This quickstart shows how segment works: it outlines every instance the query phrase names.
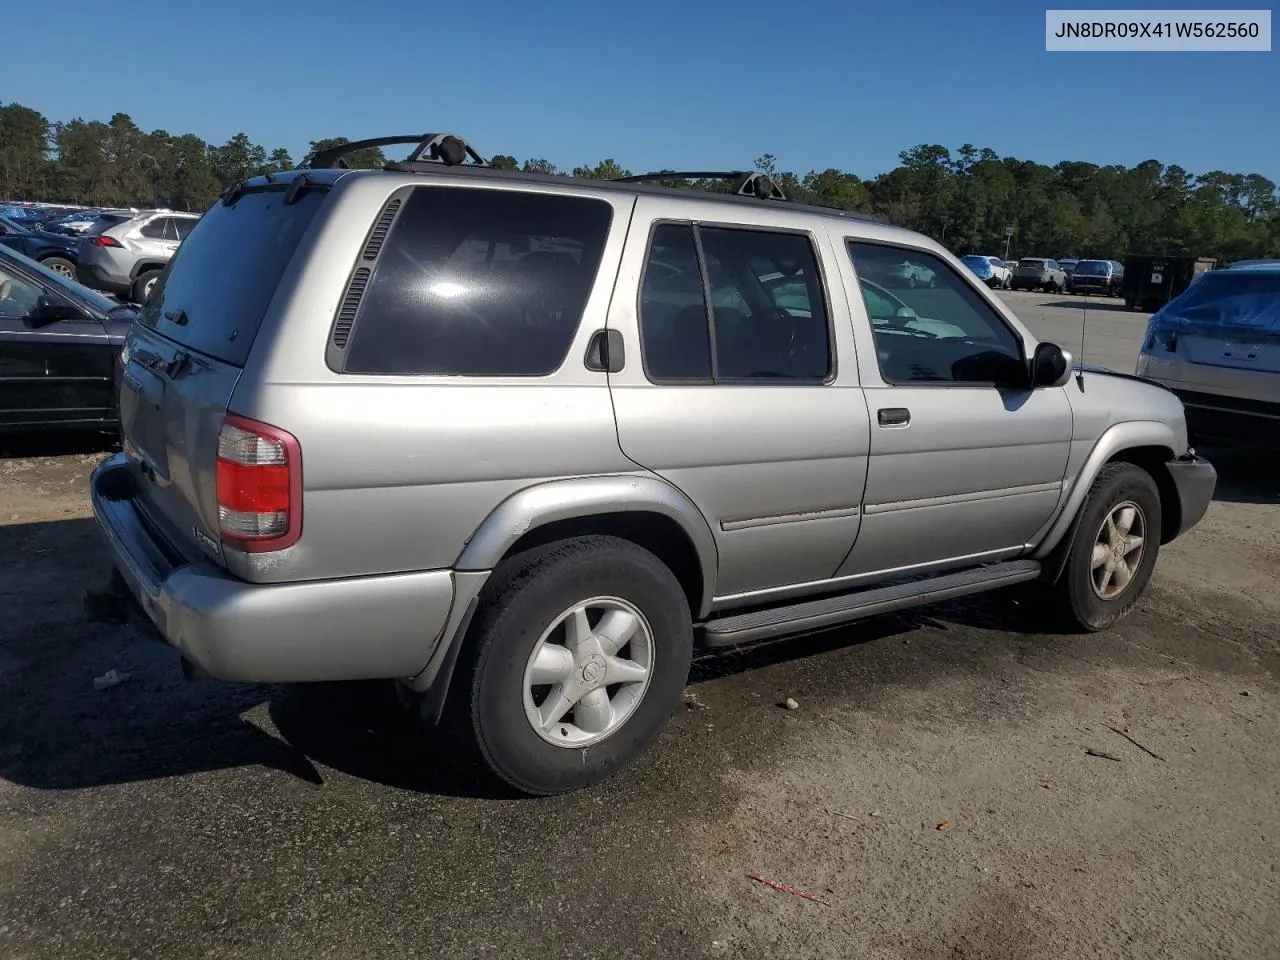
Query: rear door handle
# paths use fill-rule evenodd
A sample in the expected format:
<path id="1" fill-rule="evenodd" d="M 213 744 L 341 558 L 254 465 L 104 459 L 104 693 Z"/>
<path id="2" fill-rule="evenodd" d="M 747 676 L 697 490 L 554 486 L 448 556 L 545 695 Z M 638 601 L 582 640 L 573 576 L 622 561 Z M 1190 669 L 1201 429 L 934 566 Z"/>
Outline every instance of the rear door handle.
<path id="1" fill-rule="evenodd" d="M 890 427 L 893 426 L 905 426 L 910 424 L 910 411 L 906 408 L 883 408 L 878 410 L 877 415 L 877 419 L 880 426 Z"/>

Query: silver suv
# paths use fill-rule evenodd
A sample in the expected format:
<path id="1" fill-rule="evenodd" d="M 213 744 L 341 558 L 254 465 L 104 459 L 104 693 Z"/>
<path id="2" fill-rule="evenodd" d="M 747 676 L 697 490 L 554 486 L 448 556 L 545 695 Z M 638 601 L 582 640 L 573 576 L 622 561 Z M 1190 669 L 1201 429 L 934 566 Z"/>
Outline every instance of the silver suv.
<path id="1" fill-rule="evenodd" d="M 77 279 L 83 284 L 137 303 L 144 303 L 162 270 L 199 219 L 197 214 L 155 210 L 142 213 L 126 220 L 104 219 L 90 227 L 78 242 Z"/>
<path id="2" fill-rule="evenodd" d="M 1216 472 L 1188 448 L 1182 403 L 1170 391 L 1132 376 L 1081 372 L 1057 345 L 1038 341 L 955 257 L 929 238 L 852 214 L 786 202 L 763 176 L 739 176 L 733 195 L 502 171 L 471 162 L 458 139 L 434 138 L 385 171 L 334 169 L 351 144 L 316 155 L 308 168 L 233 186 L 203 218 L 168 267 L 127 339 L 120 400 L 124 447 L 93 474 L 93 504 L 126 588 L 194 675 L 267 682 L 396 678 L 404 700 L 430 725 L 444 719 L 506 783 L 533 795 L 578 788 L 618 770 L 653 742 L 680 701 L 695 644 L 716 647 L 800 633 L 911 606 L 1018 584 L 1040 592 L 1059 629 L 1102 630 L 1130 611 L 1148 582 L 1160 547 L 1201 520 L 1211 499 Z M 933 288 L 886 281 L 906 258 L 933 271 Z"/>
<path id="3" fill-rule="evenodd" d="M 1067 274 L 1055 260 L 1044 258 L 1022 258 L 1014 268 L 1011 284 L 1013 290 L 1032 290 L 1041 289 L 1047 293 L 1060 293 L 1066 290 L 1068 282 Z"/>

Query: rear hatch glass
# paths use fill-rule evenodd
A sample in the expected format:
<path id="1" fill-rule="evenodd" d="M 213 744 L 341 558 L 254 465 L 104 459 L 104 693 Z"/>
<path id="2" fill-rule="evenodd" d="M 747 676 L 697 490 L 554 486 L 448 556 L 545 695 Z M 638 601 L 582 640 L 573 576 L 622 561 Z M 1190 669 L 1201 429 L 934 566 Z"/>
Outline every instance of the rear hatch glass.
<path id="1" fill-rule="evenodd" d="M 187 348 L 237 366 L 243 366 L 279 280 L 326 194 L 321 190 L 302 190 L 291 204 L 285 204 L 284 184 L 278 189 L 249 191 L 229 206 L 219 202 L 203 216 L 179 248 L 160 283 L 139 316 L 139 322 Z"/>
<path id="2" fill-rule="evenodd" d="M 285 205 L 283 190 L 248 191 L 231 206 L 218 204 L 199 221 L 170 263 L 132 330 L 120 397 L 121 427 L 141 508 L 172 544 L 189 555 L 205 555 L 222 563 L 217 507 L 216 474 L 218 435 L 239 376 L 281 277 L 326 194 L 319 190 L 302 190 L 293 204 Z"/>

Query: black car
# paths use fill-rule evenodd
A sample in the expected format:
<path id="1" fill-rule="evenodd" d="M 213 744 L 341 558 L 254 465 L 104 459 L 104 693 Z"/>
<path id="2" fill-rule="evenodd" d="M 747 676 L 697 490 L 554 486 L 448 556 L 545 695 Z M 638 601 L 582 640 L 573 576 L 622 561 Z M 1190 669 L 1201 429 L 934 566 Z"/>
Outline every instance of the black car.
<path id="1" fill-rule="evenodd" d="M 1079 260 L 1069 279 L 1068 288 L 1069 292 L 1086 296 L 1093 293 L 1109 296 L 1119 296 L 1122 290 L 1124 273 L 1123 263 L 1109 260 Z"/>
<path id="2" fill-rule="evenodd" d="M 74 278 L 77 261 L 77 237 L 66 236 L 30 228 L 0 215 L 0 246 L 7 247 L 43 264 L 50 269 L 68 278 Z"/>
<path id="3" fill-rule="evenodd" d="M 58 427 L 112 429 L 118 422 L 117 360 L 136 309 L 120 305 L 17 252 L 0 245 L 0 431 Z"/>

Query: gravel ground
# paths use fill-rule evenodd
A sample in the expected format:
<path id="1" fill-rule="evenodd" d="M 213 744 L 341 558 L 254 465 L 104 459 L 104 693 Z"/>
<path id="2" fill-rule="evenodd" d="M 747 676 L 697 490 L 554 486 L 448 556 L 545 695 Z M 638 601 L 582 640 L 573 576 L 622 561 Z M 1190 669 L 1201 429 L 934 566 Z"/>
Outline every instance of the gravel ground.
<path id="1" fill-rule="evenodd" d="M 104 447 L 92 440 L 53 449 L 11 444 L 0 460 L 0 958 L 231 957 L 657 957 L 1078 958 L 1280 956 L 1280 712 L 1276 700 L 1280 663 L 1280 461 L 1249 453 L 1215 454 L 1223 478 L 1217 500 L 1198 529 L 1164 550 L 1151 589 L 1137 611 L 1109 634 L 1078 637 L 1021 634 L 1006 604 L 961 602 L 745 652 L 704 657 L 670 730 L 636 767 L 595 790 L 537 802 L 488 796 L 441 742 L 413 737 L 376 685 L 291 688 L 184 682 L 168 649 L 134 639 L 127 628 L 87 622 L 80 598 L 105 573 L 105 554 L 88 514 L 85 479 Z M 1091 302 L 1087 360 L 1130 371 L 1145 317 Z M 1078 353 L 1080 300 L 1011 293 L 1006 297 L 1034 329 Z M 749 879 L 754 871 L 823 899 L 815 903 Z M 131 674 L 120 686 L 95 693 L 92 679 L 113 668 Z"/>

